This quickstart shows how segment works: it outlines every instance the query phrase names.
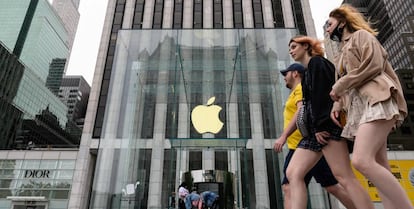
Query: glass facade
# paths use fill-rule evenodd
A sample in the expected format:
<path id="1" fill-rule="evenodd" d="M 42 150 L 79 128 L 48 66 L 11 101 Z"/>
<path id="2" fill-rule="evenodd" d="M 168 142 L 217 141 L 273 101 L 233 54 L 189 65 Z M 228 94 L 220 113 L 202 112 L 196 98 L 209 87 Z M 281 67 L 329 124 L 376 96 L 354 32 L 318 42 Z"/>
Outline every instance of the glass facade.
<path id="1" fill-rule="evenodd" d="M 58 15 L 56 15 L 50 4 L 45 0 L 40 0 L 37 6 L 32 20 L 30 26 L 21 54 L 20 59 L 36 73 L 43 83 L 46 83 L 47 77 L 49 73 L 49 67 L 53 59 L 60 58 L 67 58 L 69 55 L 68 40 L 68 36 L 63 24 Z"/>
<path id="2" fill-rule="evenodd" d="M 75 159 L 15 159 L 2 159 L 0 162 L 0 209 L 10 209 L 12 205 L 19 205 L 19 203 L 29 208 L 30 203 L 26 202 L 16 201 L 20 198 L 35 198 L 44 197 L 47 203 L 49 209 L 63 209 L 67 207 L 75 166 Z"/>
<path id="3" fill-rule="evenodd" d="M 52 75 L 56 69 L 49 66 L 57 61 L 65 60 L 69 56 L 68 35 L 63 23 L 50 4 L 48 0 L 5 0 L 0 2 L 0 23 L 6 30 L 0 31 L 0 40 L 9 49 L 8 53 L 14 56 L 20 62 L 24 65 L 23 75 L 18 77 L 13 77 L 18 85 L 12 87 L 18 90 L 6 107 L 2 102 L 1 106 L 5 106 L 4 111 L 9 115 L 16 115 L 11 118 L 1 117 L 1 124 L 7 124 L 11 121 L 15 121 L 13 129 L 15 133 L 10 135 L 1 142 L 0 147 L 4 149 L 30 149 L 29 144 L 31 147 L 62 146 L 77 146 L 81 140 L 79 136 L 71 136 L 68 129 L 71 129 L 73 123 L 67 117 L 68 108 L 46 86 L 46 80 L 49 74 Z M 0 125 L 0 133 L 8 131 L 9 127 L 6 125 Z M 0 73 L 0 80 L 9 79 L 9 74 Z M 0 59 L 0 65 L 8 65 L 3 59 Z M 64 70 L 64 62 L 60 69 L 62 74 Z M 59 78 L 54 78 L 54 80 L 59 80 Z M 56 95 L 58 90 L 55 90 Z"/>
<path id="4" fill-rule="evenodd" d="M 282 114 L 284 100 L 288 92 L 279 71 L 287 67 L 292 61 L 289 56 L 287 43 L 298 32 L 294 29 L 232 29 L 204 30 L 122 30 L 118 31 L 116 50 L 114 57 L 110 82 L 108 87 L 108 95 L 105 99 L 106 109 L 98 153 L 90 208 L 165 208 L 170 207 L 178 186 L 181 182 L 185 181 L 199 190 L 217 190 L 223 197 L 221 208 L 282 208 L 282 193 L 280 189 L 280 171 L 279 164 L 284 161 L 272 149 L 274 139 L 278 136 L 283 125 Z M 198 133 L 194 127 L 191 112 L 197 105 L 206 105 L 211 97 L 215 97 L 214 105 L 222 107 L 217 118 L 224 123 L 223 128 L 217 133 Z"/>

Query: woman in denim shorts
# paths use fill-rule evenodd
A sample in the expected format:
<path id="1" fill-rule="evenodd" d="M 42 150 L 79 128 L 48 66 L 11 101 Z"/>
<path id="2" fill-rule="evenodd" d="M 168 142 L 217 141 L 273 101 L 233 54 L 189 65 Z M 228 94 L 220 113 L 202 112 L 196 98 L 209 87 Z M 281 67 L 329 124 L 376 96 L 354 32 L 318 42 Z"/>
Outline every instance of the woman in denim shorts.
<path id="1" fill-rule="evenodd" d="M 334 123 L 330 117 L 333 102 L 330 97 L 329 93 L 335 81 L 335 69 L 332 63 L 323 57 L 324 52 L 319 41 L 315 39 L 305 36 L 298 36 L 291 39 L 289 43 L 289 52 L 292 58 L 307 68 L 304 76 L 302 80 L 302 85 L 304 113 L 303 117 L 298 116 L 297 119 L 299 129 L 304 127 L 299 125 L 300 118 L 304 119 L 304 123 L 307 130 L 303 138 L 295 152 L 287 169 L 287 176 L 290 184 L 291 194 L 291 209 L 305 209 L 307 202 L 307 195 L 304 177 L 320 159 L 324 156 L 340 185 L 344 187 L 356 207 L 367 209 L 373 209 L 374 207 L 367 192 L 363 188 L 352 171 L 347 144 L 345 139 L 341 137 L 342 129 Z"/>

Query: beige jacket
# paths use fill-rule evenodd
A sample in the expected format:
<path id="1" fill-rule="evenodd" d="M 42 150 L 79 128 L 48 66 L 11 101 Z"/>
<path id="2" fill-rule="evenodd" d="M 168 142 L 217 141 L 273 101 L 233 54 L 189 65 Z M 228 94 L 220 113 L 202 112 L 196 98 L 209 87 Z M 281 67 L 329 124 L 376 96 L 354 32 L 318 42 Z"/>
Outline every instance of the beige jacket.
<path id="1" fill-rule="evenodd" d="M 341 62 L 336 65 L 338 69 L 342 66 L 346 73 L 340 79 L 339 78 L 332 88 L 337 95 L 342 96 L 346 94 L 350 89 L 354 89 L 358 90 L 360 94 L 368 97 L 370 106 L 393 97 L 397 103 L 400 111 L 403 115 L 403 117 L 407 117 L 407 105 L 403 95 L 402 87 L 396 74 L 387 59 L 388 57 L 387 53 L 385 50 L 374 36 L 365 30 L 359 30 L 343 38 L 345 40 L 340 57 L 337 61 Z M 344 107 L 338 103 L 334 105 L 335 110 L 339 110 L 340 106 Z"/>

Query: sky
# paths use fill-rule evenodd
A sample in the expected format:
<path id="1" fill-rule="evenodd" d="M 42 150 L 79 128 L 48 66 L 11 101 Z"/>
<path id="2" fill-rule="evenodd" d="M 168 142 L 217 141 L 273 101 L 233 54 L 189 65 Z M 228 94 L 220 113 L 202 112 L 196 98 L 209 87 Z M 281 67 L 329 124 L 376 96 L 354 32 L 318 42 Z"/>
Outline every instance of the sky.
<path id="1" fill-rule="evenodd" d="M 91 86 L 96 63 L 100 41 L 104 19 L 108 0 L 81 0 L 79 9 L 80 15 L 80 19 L 74 43 L 68 65 L 66 75 L 82 75 Z M 323 39 L 323 26 L 328 17 L 329 12 L 341 4 L 342 0 L 309 0 L 309 1 L 317 35 L 319 39 Z"/>

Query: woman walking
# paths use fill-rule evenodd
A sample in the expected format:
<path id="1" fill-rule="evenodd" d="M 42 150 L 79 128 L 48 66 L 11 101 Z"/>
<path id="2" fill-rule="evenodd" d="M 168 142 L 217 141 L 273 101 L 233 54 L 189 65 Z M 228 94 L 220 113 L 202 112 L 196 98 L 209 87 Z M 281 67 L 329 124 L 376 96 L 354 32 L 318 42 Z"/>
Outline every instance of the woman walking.
<path id="1" fill-rule="evenodd" d="M 347 121 L 343 131 L 342 136 L 355 141 L 352 158 L 352 165 L 375 185 L 379 192 L 385 208 L 406 209 L 414 209 L 407 196 L 397 179 L 390 172 L 386 149 L 388 135 L 393 129 L 401 124 L 407 115 L 407 106 L 398 78 L 387 59 L 387 53 L 376 38 L 377 32 L 369 24 L 358 10 L 348 5 L 344 5 L 330 12 L 327 30 L 333 40 L 340 42 L 341 52 L 337 65 L 341 77 L 333 86 L 330 95 L 335 102 L 332 112 L 331 117 L 336 123 L 340 112 L 344 110 L 347 112 Z"/>
<path id="2" fill-rule="evenodd" d="M 290 184 L 291 194 L 291 209 L 306 209 L 307 195 L 304 177 L 323 155 L 328 163 L 334 175 L 356 207 L 367 209 L 373 209 L 374 207 L 367 193 L 362 187 L 351 169 L 348 149 L 345 139 L 340 136 L 342 129 L 331 120 L 330 115 L 333 103 L 329 95 L 329 93 L 335 81 L 335 69 L 332 63 L 323 57 L 324 52 L 319 41 L 315 39 L 305 36 L 299 36 L 291 39 L 289 43 L 289 52 L 292 58 L 307 68 L 302 82 L 303 104 L 304 109 L 300 111 L 297 117 L 297 126 L 304 137 L 299 144 L 287 168 L 287 174 Z"/>

